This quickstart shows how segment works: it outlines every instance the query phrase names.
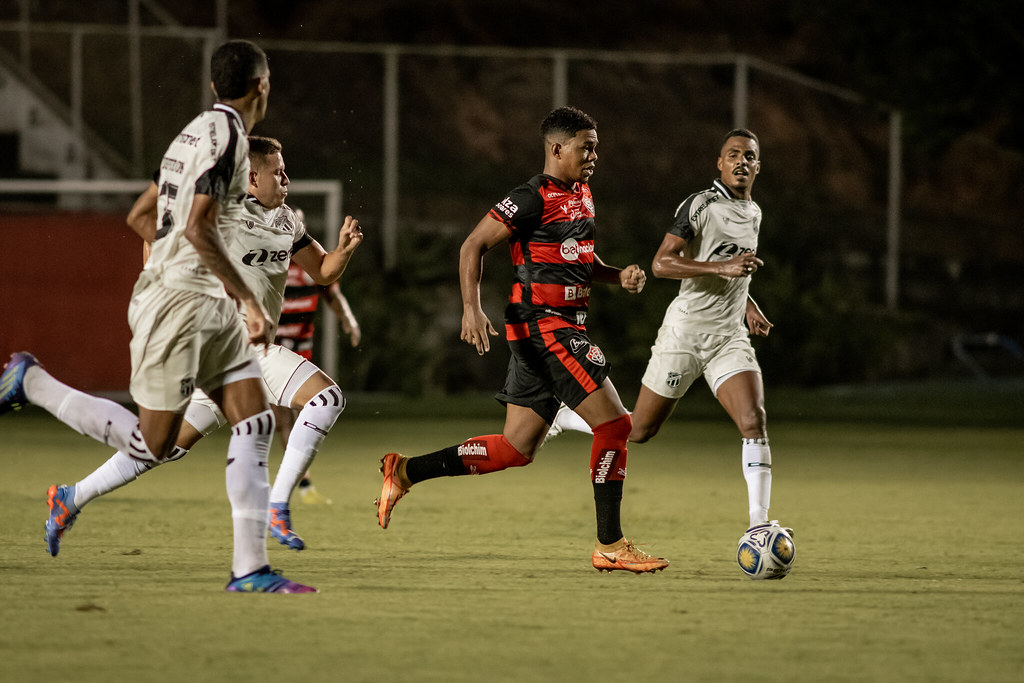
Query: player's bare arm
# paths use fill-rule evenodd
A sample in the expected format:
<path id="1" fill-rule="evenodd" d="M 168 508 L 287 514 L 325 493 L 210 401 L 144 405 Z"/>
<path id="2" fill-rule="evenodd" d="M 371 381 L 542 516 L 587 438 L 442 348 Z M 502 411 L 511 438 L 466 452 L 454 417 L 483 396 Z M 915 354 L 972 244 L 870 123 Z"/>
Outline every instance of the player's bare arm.
<path id="1" fill-rule="evenodd" d="M 764 337 L 768 336 L 770 329 L 774 326 L 768 320 L 761 310 L 757 303 L 752 298 L 748 296 L 746 307 L 746 320 L 748 328 L 751 334 Z"/>
<path id="2" fill-rule="evenodd" d="M 361 340 L 361 329 L 359 323 L 354 315 L 347 299 L 336 282 L 322 289 L 322 291 L 328 306 L 339 320 L 343 330 L 349 337 L 352 346 L 357 347 Z"/>
<path id="3" fill-rule="evenodd" d="M 262 305 L 244 282 L 228 257 L 221 235 L 215 226 L 219 205 L 211 196 L 203 194 L 196 194 L 191 207 L 184 234 L 196 250 L 204 265 L 210 269 L 222 282 L 228 295 L 245 306 L 246 320 L 250 342 L 254 344 L 268 344 L 272 341 L 268 333 L 272 326 Z"/>
<path id="4" fill-rule="evenodd" d="M 619 285 L 631 294 L 639 294 L 643 289 L 646 282 L 646 273 L 635 263 L 621 269 L 606 265 L 595 253 L 592 280 L 605 283 Z"/>
<path id="5" fill-rule="evenodd" d="M 490 337 L 498 334 L 484 312 L 480 301 L 480 285 L 483 269 L 482 261 L 485 254 L 494 247 L 508 239 L 508 230 L 504 224 L 487 215 L 478 224 L 466 239 L 460 250 L 459 274 L 463 305 L 462 329 L 460 338 L 476 348 L 478 354 L 482 355 L 490 350 Z"/>
<path id="6" fill-rule="evenodd" d="M 749 276 L 765 263 L 753 253 L 740 254 L 724 261 L 699 261 L 682 255 L 688 242 L 679 236 L 668 233 L 664 238 L 652 262 L 652 272 L 655 277 L 669 279 L 683 279 L 707 275 L 715 275 L 726 278 L 732 278 Z"/>
<path id="7" fill-rule="evenodd" d="M 350 216 L 346 216 L 342 227 L 339 232 L 338 247 L 328 253 L 316 240 L 293 255 L 292 259 L 302 267 L 318 285 L 329 285 L 337 281 L 345 271 L 355 251 L 363 240 L 362 230 L 357 220 Z"/>
<path id="8" fill-rule="evenodd" d="M 127 225 L 148 244 L 154 241 L 157 229 L 157 208 L 159 193 L 158 186 L 152 182 L 147 189 L 136 199 L 127 217 Z"/>

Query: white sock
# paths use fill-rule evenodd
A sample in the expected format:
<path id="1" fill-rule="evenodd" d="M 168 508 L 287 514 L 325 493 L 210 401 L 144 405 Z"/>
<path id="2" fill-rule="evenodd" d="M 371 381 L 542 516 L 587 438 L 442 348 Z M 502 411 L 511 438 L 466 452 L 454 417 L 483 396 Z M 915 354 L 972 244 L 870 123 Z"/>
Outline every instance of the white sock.
<path id="1" fill-rule="evenodd" d="M 293 490 L 310 466 L 327 434 L 345 408 L 345 399 L 340 389 L 336 385 L 332 385 L 318 394 L 304 406 L 297 416 L 289 436 L 285 452 L 271 491 L 270 503 L 288 503 Z"/>
<path id="2" fill-rule="evenodd" d="M 138 419 L 132 412 L 112 401 L 90 395 L 61 383 L 36 364 L 25 372 L 24 388 L 28 401 L 45 409 L 62 422 L 79 433 L 122 451 L 128 451 L 132 433 L 138 425 Z"/>
<path id="3" fill-rule="evenodd" d="M 760 524 L 768 521 L 768 512 L 770 505 L 770 499 L 772 475 L 771 470 L 771 454 L 767 439 L 743 439 L 742 454 L 743 474 L 747 484 L 750 526 Z"/>
<path id="4" fill-rule="evenodd" d="M 152 462 L 146 462 L 133 458 L 123 452 L 118 451 L 99 467 L 76 484 L 75 489 L 74 504 L 80 509 L 89 502 L 96 498 L 111 492 L 134 480 L 160 463 Z M 183 457 L 188 451 L 179 447 L 175 446 L 167 462 Z"/>
<path id="5" fill-rule="evenodd" d="M 574 411 L 563 405 L 559 410 L 555 417 L 553 425 L 558 427 L 562 430 L 569 430 L 582 432 L 588 434 L 594 434 L 589 425 L 577 414 Z"/>
<path id="6" fill-rule="evenodd" d="M 232 429 L 232 435 L 229 442 L 225 480 L 228 496 L 232 509 L 234 544 L 232 570 L 234 577 L 241 577 L 269 564 L 266 546 L 266 537 L 268 520 L 269 486 L 267 464 L 270 447 L 274 431 L 274 415 L 269 409 L 236 424 Z"/>

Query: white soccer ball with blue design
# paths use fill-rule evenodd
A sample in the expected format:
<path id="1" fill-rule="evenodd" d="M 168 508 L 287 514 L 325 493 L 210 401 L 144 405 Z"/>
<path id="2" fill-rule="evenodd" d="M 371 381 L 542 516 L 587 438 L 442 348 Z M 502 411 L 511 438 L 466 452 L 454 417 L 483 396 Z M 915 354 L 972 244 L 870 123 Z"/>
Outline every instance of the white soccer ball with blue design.
<path id="1" fill-rule="evenodd" d="M 794 563 L 796 550 L 792 529 L 781 527 L 776 520 L 750 528 L 739 540 L 737 551 L 737 561 L 741 570 L 751 579 L 760 580 L 782 579 L 789 573 Z"/>

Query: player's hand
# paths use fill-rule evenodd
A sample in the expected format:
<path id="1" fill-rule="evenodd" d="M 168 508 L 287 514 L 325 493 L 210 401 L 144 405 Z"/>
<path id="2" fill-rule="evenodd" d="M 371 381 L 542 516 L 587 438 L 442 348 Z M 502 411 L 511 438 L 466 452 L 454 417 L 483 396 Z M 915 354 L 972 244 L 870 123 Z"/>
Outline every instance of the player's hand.
<path id="1" fill-rule="evenodd" d="M 483 355 L 490 350 L 490 336 L 497 336 L 497 332 L 493 327 L 487 317 L 482 310 L 465 310 L 462 319 L 462 326 L 461 339 L 476 348 L 478 355 Z"/>
<path id="2" fill-rule="evenodd" d="M 717 274 L 724 278 L 732 278 L 743 277 L 751 275 L 760 267 L 765 263 L 753 253 L 747 253 L 738 255 L 726 261 L 717 264 L 718 268 Z"/>
<path id="3" fill-rule="evenodd" d="M 361 340 L 361 328 L 354 318 L 349 320 L 342 320 L 343 331 L 349 336 L 352 347 L 357 347 Z"/>
<path id="4" fill-rule="evenodd" d="M 363 233 L 358 221 L 351 216 L 346 216 L 342 227 L 339 232 L 338 247 L 338 251 L 351 255 L 361 243 L 363 239 Z"/>
<path id="5" fill-rule="evenodd" d="M 773 324 L 769 322 L 760 309 L 750 301 L 746 309 L 746 321 L 750 333 L 756 336 L 767 337 Z"/>
<path id="6" fill-rule="evenodd" d="M 640 293 L 644 287 L 646 282 L 646 274 L 637 264 L 631 264 L 622 270 L 619 275 L 620 285 L 629 292 L 635 294 Z"/>
<path id="7" fill-rule="evenodd" d="M 254 299 L 250 299 L 244 302 L 245 308 L 245 322 L 248 332 L 249 342 L 255 346 L 268 346 L 272 341 L 270 337 L 270 331 L 273 325 L 269 319 L 265 310 L 261 304 Z"/>

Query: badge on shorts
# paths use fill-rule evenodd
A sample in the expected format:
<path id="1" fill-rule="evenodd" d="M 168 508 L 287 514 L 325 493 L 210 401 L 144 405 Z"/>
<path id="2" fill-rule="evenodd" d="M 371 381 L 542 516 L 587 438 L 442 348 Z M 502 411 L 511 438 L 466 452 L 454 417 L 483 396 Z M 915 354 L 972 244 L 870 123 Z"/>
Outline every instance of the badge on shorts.
<path id="1" fill-rule="evenodd" d="M 194 391 L 195 385 L 195 381 L 192 377 L 181 380 L 180 385 L 180 396 L 187 397 L 192 395 Z"/>
<path id="2" fill-rule="evenodd" d="M 676 388 L 679 386 L 681 378 L 681 373 L 673 372 L 669 372 L 666 379 L 666 384 L 671 388 Z"/>
<path id="3" fill-rule="evenodd" d="M 605 366 L 605 357 L 600 348 L 592 344 L 586 355 L 587 359 L 596 365 L 601 366 Z"/>

